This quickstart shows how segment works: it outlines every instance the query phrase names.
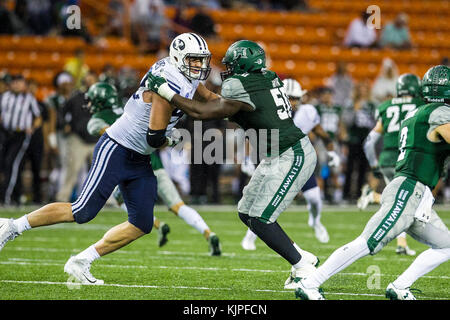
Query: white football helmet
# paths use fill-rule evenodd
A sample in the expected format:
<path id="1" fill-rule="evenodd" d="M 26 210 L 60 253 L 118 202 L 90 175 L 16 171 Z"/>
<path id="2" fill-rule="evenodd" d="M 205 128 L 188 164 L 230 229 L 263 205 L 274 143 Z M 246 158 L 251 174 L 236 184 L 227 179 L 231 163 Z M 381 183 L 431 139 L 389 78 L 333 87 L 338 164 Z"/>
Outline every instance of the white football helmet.
<path id="1" fill-rule="evenodd" d="M 169 51 L 170 62 L 175 65 L 184 76 L 191 80 L 207 80 L 211 70 L 210 63 L 211 55 L 206 42 L 202 37 L 194 33 L 183 33 L 174 38 L 174 39 L 171 43 Z M 201 58 L 201 67 L 191 66 L 191 60 L 197 60 Z"/>
<path id="2" fill-rule="evenodd" d="M 297 80 L 291 78 L 283 80 L 283 82 L 287 96 L 291 98 L 293 98 L 300 99 L 305 93 L 306 95 L 307 90 L 302 90 L 302 88 L 300 84 Z"/>

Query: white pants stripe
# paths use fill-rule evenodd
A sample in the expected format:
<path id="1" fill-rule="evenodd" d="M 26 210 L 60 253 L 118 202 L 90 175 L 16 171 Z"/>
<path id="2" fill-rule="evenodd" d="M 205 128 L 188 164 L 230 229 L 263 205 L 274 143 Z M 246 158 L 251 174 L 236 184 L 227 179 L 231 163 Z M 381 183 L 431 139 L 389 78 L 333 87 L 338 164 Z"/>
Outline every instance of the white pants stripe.
<path id="1" fill-rule="evenodd" d="M 97 169 L 100 164 L 99 158 L 100 158 L 104 149 L 107 145 L 110 140 L 105 140 L 103 144 L 100 147 L 96 157 L 93 161 L 92 166 L 93 166 L 91 171 L 86 180 L 85 186 L 86 185 L 87 186 L 90 182 L 94 175 L 94 173 Z M 84 195 L 86 188 L 82 188 L 84 189 L 81 191 L 79 196 L 78 199 L 74 202 L 72 206 L 74 206 L 78 204 L 78 203 Z"/>
<path id="2" fill-rule="evenodd" d="M 12 171 L 10 179 L 5 195 L 5 205 L 9 205 L 11 201 L 11 197 L 13 192 L 16 185 L 17 180 L 19 171 L 19 168 L 26 151 L 28 148 L 31 139 L 31 135 L 27 134 L 17 155 L 15 159 L 14 159 Z"/>
<path id="3" fill-rule="evenodd" d="M 108 164 L 108 162 L 113 152 L 117 146 L 114 142 L 110 140 L 107 144 L 102 153 L 99 159 L 100 165 L 96 167 L 96 170 L 93 170 L 92 175 L 93 178 L 86 184 L 83 191 L 85 192 L 83 196 L 80 196 L 79 200 L 77 200 L 77 204 L 72 205 L 72 213 L 74 214 L 83 208 L 86 203 L 100 182 Z"/>

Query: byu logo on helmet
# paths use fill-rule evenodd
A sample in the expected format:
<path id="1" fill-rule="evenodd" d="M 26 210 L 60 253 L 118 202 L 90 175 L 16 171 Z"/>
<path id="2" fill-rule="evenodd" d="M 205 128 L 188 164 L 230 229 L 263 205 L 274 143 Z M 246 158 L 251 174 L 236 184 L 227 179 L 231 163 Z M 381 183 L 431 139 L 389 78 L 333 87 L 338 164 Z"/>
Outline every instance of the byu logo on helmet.
<path id="1" fill-rule="evenodd" d="M 170 63 L 178 68 L 179 71 L 186 77 L 191 80 L 206 80 L 208 77 L 211 70 L 210 63 L 211 55 L 206 42 L 202 37 L 194 33 L 184 33 L 179 35 L 173 40 L 169 51 Z"/>
<path id="2" fill-rule="evenodd" d="M 185 45 L 184 41 L 180 39 L 176 39 L 173 43 L 173 48 L 177 50 L 184 50 L 185 46 Z"/>

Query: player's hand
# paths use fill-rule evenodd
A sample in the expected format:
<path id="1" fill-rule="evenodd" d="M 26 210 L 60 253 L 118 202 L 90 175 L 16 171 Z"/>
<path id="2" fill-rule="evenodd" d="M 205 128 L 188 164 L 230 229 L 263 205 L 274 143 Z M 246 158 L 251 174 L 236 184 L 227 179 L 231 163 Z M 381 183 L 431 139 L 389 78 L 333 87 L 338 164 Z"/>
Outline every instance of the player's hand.
<path id="1" fill-rule="evenodd" d="M 256 168 L 255 164 L 251 161 L 250 157 L 246 157 L 244 161 L 241 165 L 241 171 L 247 175 L 250 176 L 252 176 Z"/>
<path id="2" fill-rule="evenodd" d="M 376 167 L 372 167 L 372 172 L 375 178 L 379 179 L 383 179 L 383 176 L 381 172 L 379 167 L 377 165 Z"/>
<path id="3" fill-rule="evenodd" d="M 154 92 L 158 94 L 165 99 L 170 102 L 175 94 L 177 93 L 171 89 L 168 84 L 166 80 L 162 77 L 153 75 L 150 71 L 147 74 L 147 79 L 145 82 L 145 87 L 151 91 Z"/>
<path id="4" fill-rule="evenodd" d="M 328 166 L 331 167 L 337 167 L 339 166 L 341 162 L 340 158 L 336 152 L 334 151 L 329 151 L 327 152 L 328 160 Z"/>
<path id="5" fill-rule="evenodd" d="M 176 145 L 182 141 L 182 137 L 180 131 L 175 128 L 172 128 L 170 135 L 167 136 L 167 146 L 172 147 Z"/>

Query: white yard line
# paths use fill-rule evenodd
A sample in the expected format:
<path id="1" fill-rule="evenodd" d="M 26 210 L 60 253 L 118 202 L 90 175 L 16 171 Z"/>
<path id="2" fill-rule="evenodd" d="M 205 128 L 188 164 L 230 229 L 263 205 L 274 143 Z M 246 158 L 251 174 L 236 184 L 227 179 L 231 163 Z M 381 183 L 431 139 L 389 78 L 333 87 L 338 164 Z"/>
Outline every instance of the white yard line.
<path id="1" fill-rule="evenodd" d="M 104 284 L 100 285 L 92 285 L 98 287 L 110 287 L 133 288 L 160 289 L 176 289 L 199 290 L 209 290 L 232 291 L 240 290 L 239 289 L 233 288 L 222 288 L 206 287 L 184 286 L 167 286 L 145 285 L 137 285 L 115 284 Z M 39 285 L 63 285 L 67 286 L 74 285 L 74 283 L 62 282 L 38 281 L 29 281 L 7 280 L 0 280 L 0 283 L 7 283 Z M 364 296 L 381 297 L 385 296 L 381 294 L 363 293 L 355 293 L 333 292 L 324 292 L 324 294 L 330 296 L 334 295 L 349 296 Z M 282 290 L 260 289 L 241 289 L 247 292 L 262 292 L 279 293 L 283 294 L 290 293 L 292 294 L 292 290 Z M 444 300 L 448 300 L 448 298 L 439 298 L 423 296 L 418 297 L 423 299 Z"/>
<path id="2" fill-rule="evenodd" d="M 154 265 L 131 265 L 109 264 L 96 264 L 95 267 L 99 267 L 125 269 L 164 269 L 187 270 L 217 271 L 249 272 L 270 273 L 288 273 L 288 270 L 277 270 L 259 269 L 237 268 L 206 267 L 200 267 L 190 266 L 182 267 L 178 266 Z M 63 260 L 41 259 L 10 258 L 8 261 L 0 261 L 0 264 L 7 265 L 27 265 L 50 266 L 63 266 L 67 262 Z M 374 274 L 360 273 L 348 273 L 342 272 L 337 275 L 348 276 L 359 276 L 368 277 Z M 436 279 L 450 279 L 450 276 L 424 276 L 421 278 Z M 386 274 L 380 274 L 380 276 L 396 276 L 398 275 Z"/>

